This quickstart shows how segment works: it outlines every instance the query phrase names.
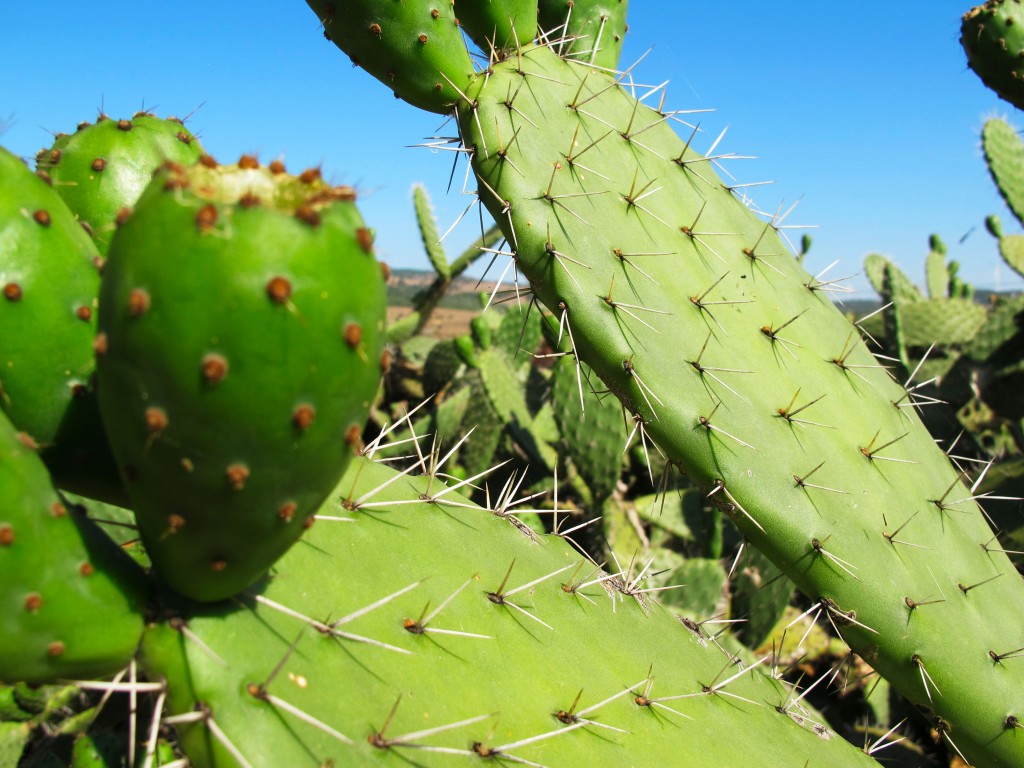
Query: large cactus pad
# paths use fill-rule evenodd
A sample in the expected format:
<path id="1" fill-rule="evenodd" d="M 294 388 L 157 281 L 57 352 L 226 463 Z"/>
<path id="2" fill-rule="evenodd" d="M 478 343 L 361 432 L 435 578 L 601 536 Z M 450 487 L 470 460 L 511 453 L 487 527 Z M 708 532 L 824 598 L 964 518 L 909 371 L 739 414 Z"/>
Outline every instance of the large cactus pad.
<path id="1" fill-rule="evenodd" d="M 733 516 L 742 531 L 818 601 L 816 608 L 864 657 L 929 714 L 936 728 L 961 752 L 996 765 L 1020 764 L 1024 748 L 1016 726 L 1024 708 L 1024 665 L 1009 660 L 1024 635 L 1024 593 L 1020 578 L 998 547 L 967 486 L 917 418 L 913 396 L 894 380 L 861 342 L 861 333 L 831 304 L 828 284 L 805 273 L 778 236 L 779 219 L 761 215 L 669 126 L 674 115 L 648 108 L 606 75 L 538 46 L 509 59 L 478 80 L 458 110 L 463 140 L 471 148 L 482 199 L 502 226 L 537 297 L 569 324 L 579 357 L 591 365 L 651 439 Z"/>
<path id="2" fill-rule="evenodd" d="M 221 600 L 250 584 L 297 539 L 359 445 L 363 424 L 386 360 L 382 354 L 385 296 L 381 267 L 372 254 L 372 238 L 354 205 L 352 188 L 330 187 L 313 170 L 293 178 L 278 167 L 261 168 L 254 158 L 244 158 L 237 167 L 221 168 L 210 160 L 187 169 L 172 164 L 156 177 L 112 242 L 101 295 L 98 374 L 103 416 L 137 514 L 140 532 L 157 571 L 177 589 L 196 599 Z"/>

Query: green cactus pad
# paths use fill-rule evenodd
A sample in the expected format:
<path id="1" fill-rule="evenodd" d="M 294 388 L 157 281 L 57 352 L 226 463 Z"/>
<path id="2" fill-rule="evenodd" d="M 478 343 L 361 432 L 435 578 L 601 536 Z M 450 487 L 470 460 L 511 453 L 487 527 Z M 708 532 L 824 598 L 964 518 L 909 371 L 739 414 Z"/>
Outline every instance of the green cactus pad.
<path id="1" fill-rule="evenodd" d="M 195 768 L 246 766 L 257 768 L 297 765 L 525 765 L 538 766 L 706 764 L 720 766 L 749 766 L 751 741 L 736 734 L 756 735 L 760 760 L 771 765 L 875 766 L 867 755 L 799 712 L 784 684 L 727 656 L 698 626 L 688 630 L 673 613 L 604 574 L 559 537 L 531 535 L 453 492 L 425 501 L 443 490 L 439 480 L 399 478 L 393 470 L 358 460 L 321 514 L 352 519 L 350 523 L 322 520 L 276 565 L 273 576 L 227 606 L 178 606 L 188 635 L 165 623 L 151 627 L 144 641 L 142 659 L 149 678 L 168 680 L 169 719 L 177 720 L 180 743 Z M 391 552 L 383 566 L 379 553 Z"/>
<path id="2" fill-rule="evenodd" d="M 532 420 L 524 395 L 522 385 L 510 360 L 499 348 L 481 350 L 478 354 L 479 368 L 483 384 L 494 408 L 505 423 L 522 428 L 527 427 Z"/>
<path id="3" fill-rule="evenodd" d="M 925 264 L 926 284 L 930 299 L 941 299 L 948 298 L 950 294 L 950 276 L 946 261 L 945 250 L 931 249 L 927 255 Z"/>
<path id="4" fill-rule="evenodd" d="M 565 43 L 556 44 L 561 55 L 613 71 L 617 68 L 627 27 L 626 20 L 628 0 L 539 0 L 539 25 L 551 41 L 565 39 Z"/>
<path id="5" fill-rule="evenodd" d="M 1003 199 L 1020 222 L 1024 222 L 1024 144 L 1016 130 L 1004 120 L 997 118 L 987 120 L 982 131 L 982 144 L 989 171 Z"/>
<path id="6" fill-rule="evenodd" d="M 147 112 L 138 112 L 130 119 L 112 119 L 102 114 L 95 124 L 81 123 L 73 134 L 59 134 L 51 147 L 40 151 L 37 156 L 37 170 L 45 172 L 69 207 L 91 234 L 101 255 L 105 255 L 115 231 L 118 216 L 133 205 L 149 182 L 154 172 L 163 162 L 171 161 L 186 165 L 196 162 L 202 153 L 202 148 L 194 135 L 176 118 L 161 119 Z"/>
<path id="7" fill-rule="evenodd" d="M 987 321 L 979 330 L 964 353 L 979 363 L 988 363 L 999 368 L 1019 363 L 1024 357 L 1024 294 L 1000 299 L 995 305 Z"/>
<path id="8" fill-rule="evenodd" d="M 502 315 L 500 323 L 494 334 L 493 343 L 503 350 L 505 354 L 519 366 L 528 365 L 532 360 L 531 355 L 538 349 L 542 336 L 541 324 L 542 320 L 539 312 L 531 312 L 527 307 L 512 307 Z"/>
<path id="9" fill-rule="evenodd" d="M 459 460 L 469 475 L 474 476 L 486 470 L 492 465 L 494 456 L 504 433 L 504 423 L 500 414 L 495 410 L 484 386 L 479 369 L 473 369 L 466 376 L 467 388 L 470 392 L 468 403 L 463 410 L 461 435 L 472 432 L 459 452 Z"/>
<path id="10" fill-rule="evenodd" d="M 320 0 L 306 0 L 320 20 L 326 37 L 349 55 L 353 62 L 393 89 L 396 96 L 428 111 L 444 114 L 449 112 L 475 71 L 462 38 L 451 2 L 441 3 L 412 0 L 382 3 L 371 0 L 348 0 L 342 4 Z"/>
<path id="11" fill-rule="evenodd" d="M 415 185 L 413 189 L 414 207 L 421 239 L 431 264 L 441 279 L 446 280 L 451 280 L 451 267 L 439 237 L 431 201 L 423 185 Z"/>
<path id="12" fill-rule="evenodd" d="M 975 335 L 987 321 L 988 314 L 984 306 L 962 299 L 931 299 L 907 304 L 899 309 L 904 342 L 907 347 L 926 348 L 934 343 L 940 346 L 964 345 L 971 341 Z"/>
<path id="13" fill-rule="evenodd" d="M 603 400 L 592 392 L 590 378 L 581 379 L 583 372 L 577 370 L 576 361 L 570 357 L 561 357 L 555 365 L 552 376 L 552 388 L 553 414 L 558 426 L 564 449 L 598 504 L 611 495 L 620 479 L 626 440 L 622 409 L 618 402 L 606 396 Z"/>
<path id="14" fill-rule="evenodd" d="M 1024 108 L 1024 5 L 1018 0 L 989 0 L 964 14 L 961 24 L 961 44 L 967 56 L 968 63 L 985 84 L 1003 99 L 1019 108 Z"/>
<path id="15" fill-rule="evenodd" d="M 111 675 L 126 665 L 135 652 L 142 633 L 147 584 L 144 573 L 76 507 L 67 505 L 52 487 L 46 468 L 34 451 L 25 445 L 28 440 L 0 413 L 0 614 L 4 631 L 0 632 L 0 680 L 34 683 L 52 682 L 57 679 Z"/>
<path id="16" fill-rule="evenodd" d="M 96 300 L 99 289 L 98 251 L 58 194 L 17 157 L 0 148 L 0 308 L 0 408 L 19 429 L 31 435 L 39 445 L 59 487 L 122 504 L 125 498 L 112 456 L 101 427 L 92 378 L 94 369 L 93 346 L 96 324 Z"/>
<path id="17" fill-rule="evenodd" d="M 1024 277 L 1024 236 L 1020 235 L 1007 235 L 999 239 L 999 251 L 1005 263 L 1012 269 L 1020 275 Z"/>
<path id="18" fill-rule="evenodd" d="M 449 338 L 436 343 L 429 352 L 424 363 L 422 376 L 424 392 L 427 396 L 439 393 L 447 388 L 453 381 L 462 362 L 458 354 L 454 341 Z"/>
<path id="19" fill-rule="evenodd" d="M 579 357 L 591 366 L 665 455 L 710 493 L 752 543 L 767 553 L 816 603 L 820 622 L 832 621 L 845 640 L 928 714 L 934 726 L 968 758 L 996 766 L 1024 762 L 1024 744 L 1013 725 L 1024 712 L 1024 666 L 1002 661 L 1024 635 L 1024 585 L 1003 553 L 983 546 L 994 537 L 970 492 L 914 412 L 914 397 L 895 382 L 828 297 L 829 286 L 806 273 L 779 238 L 775 218 L 758 216 L 708 162 L 673 132 L 667 115 L 645 106 L 593 68 L 562 60 L 540 46 L 496 66 L 474 84 L 459 110 L 461 134 L 472 153 L 482 200 L 502 227 L 535 296 L 570 325 Z"/>
<path id="20" fill-rule="evenodd" d="M 495 51 L 498 55 L 507 50 L 513 50 L 534 40 L 537 28 L 538 5 L 537 0 L 458 0 L 455 9 L 460 25 L 474 42 L 485 52 Z"/>
<path id="21" fill-rule="evenodd" d="M 187 169 L 170 164 L 156 176 L 112 242 L 102 288 L 97 352 L 101 410 L 137 516 L 141 535 L 157 572 L 174 588 L 198 600 L 219 600 L 255 581 L 298 537 L 360 443 L 362 427 L 386 362 L 382 352 L 386 295 L 380 265 L 372 255 L 372 239 L 354 206 L 352 189 L 325 185 L 315 169 L 293 178 L 275 164 L 265 169 L 249 156 L 235 166 L 221 167 L 208 160 Z"/>

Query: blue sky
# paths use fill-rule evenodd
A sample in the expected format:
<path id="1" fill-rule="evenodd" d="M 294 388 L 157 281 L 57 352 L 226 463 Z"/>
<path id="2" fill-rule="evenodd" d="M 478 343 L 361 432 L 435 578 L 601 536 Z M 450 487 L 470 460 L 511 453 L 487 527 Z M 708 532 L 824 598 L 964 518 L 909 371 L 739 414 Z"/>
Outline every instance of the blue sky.
<path id="1" fill-rule="evenodd" d="M 988 213 L 1001 214 L 1007 232 L 1019 229 L 997 195 L 981 159 L 978 136 L 985 117 L 999 114 L 1024 125 L 1014 110 L 991 94 L 968 68 L 958 42 L 960 17 L 971 1 L 823 3 L 791 0 L 735 0 L 729 4 L 632 0 L 624 62 L 651 51 L 635 71 L 643 82 L 670 80 L 667 108 L 718 110 L 700 118 L 705 148 L 728 126 L 719 150 L 758 157 L 730 166 L 740 181 L 775 181 L 753 195 L 763 209 L 802 200 L 788 222 L 817 225 L 809 266 L 814 272 L 839 258 L 833 274 L 859 272 L 866 253 L 889 254 L 921 283 L 928 234 L 941 234 L 966 278 L 982 288 L 1024 289 L 1024 281 L 1003 266 L 982 222 Z M 445 195 L 451 156 L 406 147 L 436 133 L 442 120 L 401 103 L 321 37 L 316 18 L 302 0 L 147 3 L 105 0 L 87 3 L 52 0 L 44 6 L 10 2 L 0 34 L 0 144 L 26 157 L 50 142 L 49 131 L 66 131 L 103 110 L 117 118 L 144 107 L 189 118 L 210 153 L 226 162 L 253 151 L 266 161 L 282 156 L 293 171 L 320 164 L 330 180 L 355 184 L 363 191 L 363 216 L 379 231 L 378 251 L 392 266 L 428 268 L 411 215 L 410 185 L 422 180 L 434 198 L 442 231 L 469 202 L 457 194 Z M 473 227 L 462 227 L 446 241 L 453 256 L 473 238 Z M 866 292 L 866 281 L 857 277 L 853 286 Z"/>

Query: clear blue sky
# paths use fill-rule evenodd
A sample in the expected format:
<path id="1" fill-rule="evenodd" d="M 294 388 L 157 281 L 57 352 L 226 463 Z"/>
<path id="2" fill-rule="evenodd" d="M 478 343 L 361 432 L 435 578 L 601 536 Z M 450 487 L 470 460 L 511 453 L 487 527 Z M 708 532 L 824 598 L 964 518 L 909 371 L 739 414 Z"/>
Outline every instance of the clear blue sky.
<path id="1" fill-rule="evenodd" d="M 968 279 L 985 288 L 1024 289 L 1024 282 L 1003 266 L 982 223 L 988 213 L 1000 213 L 1007 231 L 1018 231 L 987 176 L 977 141 L 984 117 L 1001 113 L 1024 127 L 1024 119 L 988 91 L 967 68 L 958 42 L 960 17 L 971 1 L 934 0 L 924 3 L 735 0 L 729 3 L 653 0 L 632 0 L 625 62 L 653 49 L 636 71 L 645 83 L 670 79 L 668 108 L 716 108 L 701 118 L 705 148 L 726 125 L 730 128 L 719 149 L 759 157 L 733 165 L 740 181 L 775 181 L 755 192 L 762 209 L 803 200 L 789 222 L 813 224 L 812 272 L 839 258 L 842 274 L 860 271 L 864 255 L 877 251 L 892 256 L 920 283 L 929 233 L 941 234 Z M 209 151 L 224 162 L 253 151 L 266 161 L 282 156 L 293 170 L 320 164 L 328 178 L 362 188 L 364 217 L 378 230 L 381 255 L 393 266 L 428 268 L 412 219 L 410 184 L 423 180 L 434 198 L 443 230 L 466 204 L 466 199 L 445 193 L 450 157 L 407 147 L 436 132 L 441 121 L 400 102 L 321 37 L 316 18 L 302 0 L 137 2 L 52 0 L 45 4 L 8 2 L 0 40 L 0 144 L 26 157 L 51 141 L 48 131 L 67 131 L 102 108 L 113 117 L 126 116 L 144 106 L 163 114 L 187 115 Z M 472 227 L 453 234 L 448 250 L 453 255 L 473 238 Z"/>

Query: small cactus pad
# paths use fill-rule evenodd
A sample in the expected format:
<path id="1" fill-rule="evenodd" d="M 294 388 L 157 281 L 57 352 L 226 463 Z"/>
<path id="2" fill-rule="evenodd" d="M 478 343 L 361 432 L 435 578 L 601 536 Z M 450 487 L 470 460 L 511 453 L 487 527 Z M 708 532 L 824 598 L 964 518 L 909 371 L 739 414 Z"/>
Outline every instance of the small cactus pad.
<path id="1" fill-rule="evenodd" d="M 475 71 L 462 37 L 451 3 L 416 0 L 383 3 L 372 0 L 346 0 L 342 2 L 306 0 L 321 21 L 325 37 L 347 53 L 353 62 L 393 89 L 395 95 L 422 109 L 443 114 L 449 112 Z"/>
<path id="2" fill-rule="evenodd" d="M 142 663 L 150 680 L 167 680 L 169 719 L 177 719 L 181 746 L 195 768 L 309 766 L 586 766 L 751 765 L 751 745 L 756 738 L 758 764 L 778 766 L 871 766 L 875 761 L 803 712 L 786 684 L 769 676 L 767 664 L 748 666 L 723 651 L 693 617 L 680 617 L 653 602 L 642 584 L 621 574 L 605 574 L 559 537 L 527 533 L 511 519 L 474 506 L 435 478 L 409 478 L 359 457 L 352 465 L 309 535 L 278 562 L 271 577 L 239 596 L 235 604 L 177 607 L 176 622 L 154 624 L 143 642 Z"/>
<path id="3" fill-rule="evenodd" d="M 54 474 L 56 484 L 68 490 L 124 504 L 123 494 L 110 450 L 102 431 L 92 381 L 97 295 L 99 291 L 98 251 L 55 190 L 12 154 L 0 148 L 0 338 L 0 408 L 20 430 L 29 434 L 42 449 L 41 455 Z"/>
<path id="4" fill-rule="evenodd" d="M 73 134 L 59 134 L 50 148 L 41 150 L 36 156 L 37 170 L 46 173 L 52 180 L 55 188 L 92 236 L 101 254 L 105 256 L 116 228 L 116 219 L 126 207 L 131 207 L 149 182 L 154 171 L 166 160 L 188 165 L 196 161 L 203 153 L 199 142 L 180 120 L 175 118 L 161 119 L 147 112 L 139 112 L 130 119 L 113 119 L 103 115 L 94 123 L 81 123 Z"/>
<path id="5" fill-rule="evenodd" d="M 718 177 L 712 164 L 671 129 L 670 114 L 651 109 L 594 67 L 561 59 L 548 47 L 532 47 L 496 65 L 474 83 L 458 110 L 462 138 L 472 155 L 482 201 L 502 227 L 537 298 L 570 328 L 575 352 L 620 400 L 636 425 L 683 471 L 816 603 L 821 621 L 831 621 L 849 644 L 927 714 L 944 739 L 977 764 L 1024 764 L 1024 742 L 1011 726 L 1024 711 L 1024 664 L 1013 664 L 1024 633 L 1024 583 L 1002 551 L 986 544 L 994 537 L 970 491 L 914 412 L 915 400 L 867 350 L 860 333 L 830 301 L 831 284 L 806 273 L 778 235 L 779 219 L 758 214 L 734 186 Z"/>
<path id="6" fill-rule="evenodd" d="M 112 674 L 126 665 L 135 652 L 142 634 L 147 585 L 143 572 L 76 507 L 68 504 L 54 491 L 44 464 L 28 445 L 29 439 L 0 414 L 0 627 L 0 680 L 34 683 L 51 682 L 59 678 L 93 677 Z"/>
<path id="7" fill-rule="evenodd" d="M 985 84 L 1005 100 L 1019 108 L 1024 108 L 1024 4 L 1019 0 L 989 0 L 964 14 L 961 25 L 961 42 L 970 66 Z"/>
<path id="8" fill-rule="evenodd" d="M 135 509 L 142 538 L 160 576 L 181 593 L 203 601 L 228 597 L 258 578 L 299 536 L 359 445 L 364 421 L 381 376 L 386 296 L 381 267 L 372 254 L 372 238 L 355 207 L 352 188 L 326 185 L 315 169 L 290 177 L 278 162 L 263 168 L 253 157 L 243 157 L 237 166 L 220 167 L 210 158 L 187 169 L 169 163 L 154 179 L 112 242 L 101 294 L 97 352 L 101 411 Z"/>

